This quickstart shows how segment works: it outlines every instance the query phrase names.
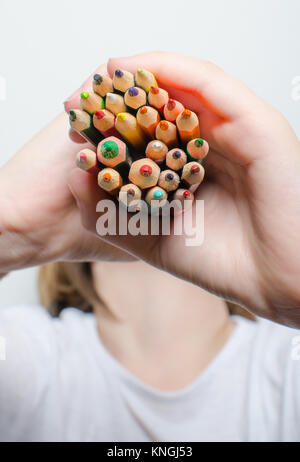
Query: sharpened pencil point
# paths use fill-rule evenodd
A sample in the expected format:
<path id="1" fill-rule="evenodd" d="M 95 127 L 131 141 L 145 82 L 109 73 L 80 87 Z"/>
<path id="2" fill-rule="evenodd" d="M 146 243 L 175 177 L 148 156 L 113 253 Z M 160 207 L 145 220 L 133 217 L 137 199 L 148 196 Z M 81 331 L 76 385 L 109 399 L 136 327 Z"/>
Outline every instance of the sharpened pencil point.
<path id="1" fill-rule="evenodd" d="M 81 95 L 82 100 L 83 99 L 87 99 L 89 97 L 89 93 L 87 92 L 82 92 Z"/>
<path id="2" fill-rule="evenodd" d="M 130 96 L 136 96 L 140 93 L 139 92 L 138 88 L 134 87 L 130 87 L 132 88 L 129 88 L 128 92 Z"/>
<path id="3" fill-rule="evenodd" d="M 204 142 L 204 140 L 200 138 L 199 138 L 195 140 L 194 145 L 198 148 L 203 146 Z"/>
<path id="4" fill-rule="evenodd" d="M 87 157 L 85 153 L 80 153 L 80 162 L 83 163 L 87 160 Z"/>
<path id="5" fill-rule="evenodd" d="M 151 86 L 150 89 L 151 93 L 154 94 L 158 94 L 159 93 L 159 89 L 156 87 L 155 86 Z"/>
<path id="6" fill-rule="evenodd" d="M 168 173 L 167 175 L 166 173 L 165 179 L 168 181 L 172 181 L 174 179 L 174 175 L 172 173 Z"/>
<path id="7" fill-rule="evenodd" d="M 182 117 L 187 118 L 189 118 L 191 115 L 191 111 L 187 109 L 185 109 L 182 113 Z"/>
<path id="8" fill-rule="evenodd" d="M 103 180 L 107 182 L 111 181 L 112 177 L 110 173 L 109 172 L 105 172 L 107 173 L 104 173 L 103 178 Z"/>
<path id="9" fill-rule="evenodd" d="M 152 173 L 152 167 L 149 165 L 142 165 L 140 168 L 140 174 L 145 177 L 147 177 L 151 175 Z"/>
<path id="10" fill-rule="evenodd" d="M 175 159 L 179 159 L 181 156 L 181 152 L 177 150 L 173 152 L 172 157 Z"/>
<path id="11" fill-rule="evenodd" d="M 121 113 L 117 114 L 117 120 L 122 121 L 124 121 L 126 118 L 126 114 L 124 113 Z"/>
<path id="12" fill-rule="evenodd" d="M 101 120 L 105 115 L 104 111 L 96 111 L 95 113 L 95 117 L 99 120 Z"/>
<path id="13" fill-rule="evenodd" d="M 183 193 L 183 197 L 186 199 L 190 197 L 190 192 L 188 191 L 184 191 Z"/>
<path id="14" fill-rule="evenodd" d="M 167 102 L 167 106 L 168 110 L 172 110 L 174 109 L 176 104 L 174 100 L 173 99 L 169 99 L 168 104 Z"/>
<path id="15" fill-rule="evenodd" d="M 69 117 L 70 121 L 75 121 L 76 119 L 76 114 L 74 110 L 70 110 Z"/>
<path id="16" fill-rule="evenodd" d="M 103 79 L 103 77 L 99 74 L 95 74 L 93 78 L 96 83 L 100 85 L 102 83 Z"/>
<path id="17" fill-rule="evenodd" d="M 134 197 L 135 193 L 136 192 L 132 189 L 128 189 L 127 194 L 129 197 Z"/>
<path id="18" fill-rule="evenodd" d="M 137 71 L 137 73 L 141 74 L 145 71 L 141 68 L 139 68 Z"/>
<path id="19" fill-rule="evenodd" d="M 194 165 L 191 167 L 191 174 L 196 174 L 200 172 L 200 166 Z"/>
<path id="20" fill-rule="evenodd" d="M 115 76 L 119 78 L 123 77 L 124 73 L 121 69 L 117 69 L 116 71 L 115 69 Z"/>
<path id="21" fill-rule="evenodd" d="M 159 198 L 163 197 L 163 192 L 159 190 L 157 190 L 153 192 L 153 198 L 156 199 L 161 199 Z"/>
<path id="22" fill-rule="evenodd" d="M 144 106 L 140 108 L 140 113 L 143 114 L 147 113 L 148 109 L 146 106 Z"/>
<path id="23" fill-rule="evenodd" d="M 160 128 L 165 131 L 168 130 L 169 126 L 167 122 L 168 121 L 161 121 L 160 124 Z"/>

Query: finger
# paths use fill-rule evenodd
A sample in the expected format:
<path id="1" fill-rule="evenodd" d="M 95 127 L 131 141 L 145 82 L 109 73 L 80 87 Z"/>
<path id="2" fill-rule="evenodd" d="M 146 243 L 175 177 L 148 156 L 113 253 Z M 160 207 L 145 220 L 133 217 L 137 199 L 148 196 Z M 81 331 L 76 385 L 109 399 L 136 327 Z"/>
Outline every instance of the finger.
<path id="1" fill-rule="evenodd" d="M 256 105 L 259 98 L 247 87 L 242 82 L 226 73 L 217 66 L 212 63 L 195 58 L 174 53 L 158 52 L 151 52 L 124 58 L 114 58 L 109 60 L 107 68 L 111 76 L 116 68 L 123 68 L 134 73 L 141 67 L 152 71 L 161 86 L 174 88 L 180 91 L 188 92 L 201 101 L 204 106 L 224 118 L 235 118 L 241 115 Z"/>
<path id="2" fill-rule="evenodd" d="M 80 135 L 79 133 L 72 129 L 70 129 L 69 132 L 69 136 L 72 141 L 79 144 L 87 143 L 87 140 Z"/>
<path id="3" fill-rule="evenodd" d="M 64 106 L 65 110 L 67 113 L 72 109 L 79 109 L 80 107 L 80 95 L 82 91 L 92 91 L 93 87 L 93 77 L 95 73 L 98 73 L 103 75 L 107 74 L 107 68 L 106 64 L 102 64 L 99 68 L 97 68 L 95 72 L 89 76 L 87 80 L 64 102 Z"/>

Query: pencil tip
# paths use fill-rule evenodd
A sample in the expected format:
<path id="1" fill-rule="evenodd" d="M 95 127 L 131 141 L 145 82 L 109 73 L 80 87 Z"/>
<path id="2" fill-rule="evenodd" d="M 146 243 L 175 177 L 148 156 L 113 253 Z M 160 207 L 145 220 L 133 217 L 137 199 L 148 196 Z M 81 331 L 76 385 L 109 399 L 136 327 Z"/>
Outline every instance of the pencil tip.
<path id="1" fill-rule="evenodd" d="M 137 73 L 141 74 L 145 71 L 141 68 L 138 68 L 137 71 Z"/>
<path id="2" fill-rule="evenodd" d="M 104 111 L 96 111 L 95 113 L 95 117 L 100 120 L 105 116 L 105 115 Z"/>
<path id="3" fill-rule="evenodd" d="M 165 131 L 166 130 L 169 128 L 168 122 L 164 120 L 160 122 L 160 128 Z"/>
<path id="4" fill-rule="evenodd" d="M 107 172 L 103 174 L 103 177 L 104 181 L 108 182 L 111 181 L 112 177 L 110 173 L 108 172 Z"/>
<path id="5" fill-rule="evenodd" d="M 186 189 L 183 193 L 183 194 L 184 199 L 186 199 L 190 197 L 190 192 L 187 190 Z"/>
<path id="6" fill-rule="evenodd" d="M 191 174 L 195 174 L 200 172 L 200 166 L 198 165 L 192 165 L 191 170 Z"/>
<path id="7" fill-rule="evenodd" d="M 140 167 L 140 174 L 145 177 L 147 177 L 151 175 L 152 173 L 152 167 L 149 165 L 145 164 Z"/>
<path id="8" fill-rule="evenodd" d="M 175 101 L 173 99 L 169 99 L 167 105 L 168 110 L 171 110 L 175 108 Z"/>
<path id="9" fill-rule="evenodd" d="M 187 109 L 184 109 L 182 113 L 182 117 L 187 118 L 189 118 L 191 115 L 191 111 Z"/>
<path id="10" fill-rule="evenodd" d="M 128 89 L 128 94 L 133 97 L 133 96 L 137 96 L 139 93 L 139 92 L 138 88 L 134 87 L 132 87 Z"/>
<path id="11" fill-rule="evenodd" d="M 119 78 L 123 77 L 124 73 L 121 69 L 117 69 L 116 71 L 115 69 L 115 76 Z"/>
<path id="12" fill-rule="evenodd" d="M 95 74 L 93 78 L 94 80 L 97 84 L 101 84 L 103 80 L 103 77 L 99 74 Z"/>
<path id="13" fill-rule="evenodd" d="M 151 93 L 154 94 L 158 94 L 159 93 L 159 89 L 156 87 L 155 86 L 151 86 L 150 89 Z"/>
<path id="14" fill-rule="evenodd" d="M 117 116 L 117 120 L 124 121 L 126 118 L 126 114 L 124 113 L 118 113 Z"/>
<path id="15" fill-rule="evenodd" d="M 159 198 L 163 197 L 163 192 L 160 190 L 155 190 L 153 193 L 153 198 L 156 199 L 161 199 Z"/>
<path id="16" fill-rule="evenodd" d="M 87 158 L 86 153 L 82 153 L 84 152 L 80 153 L 80 162 L 83 163 L 87 160 Z"/>
<path id="17" fill-rule="evenodd" d="M 140 108 L 140 113 L 143 114 L 147 113 L 148 109 L 146 106 L 144 106 Z"/>
<path id="18" fill-rule="evenodd" d="M 200 147 L 202 147 L 204 143 L 204 140 L 200 138 L 199 138 L 195 140 L 194 145 L 199 148 Z"/>
<path id="19" fill-rule="evenodd" d="M 76 114 L 74 110 L 70 110 L 69 114 L 69 118 L 71 121 L 75 121 L 76 119 Z"/>
<path id="20" fill-rule="evenodd" d="M 89 93 L 84 91 L 84 92 L 81 93 L 81 99 L 87 99 L 89 97 Z"/>

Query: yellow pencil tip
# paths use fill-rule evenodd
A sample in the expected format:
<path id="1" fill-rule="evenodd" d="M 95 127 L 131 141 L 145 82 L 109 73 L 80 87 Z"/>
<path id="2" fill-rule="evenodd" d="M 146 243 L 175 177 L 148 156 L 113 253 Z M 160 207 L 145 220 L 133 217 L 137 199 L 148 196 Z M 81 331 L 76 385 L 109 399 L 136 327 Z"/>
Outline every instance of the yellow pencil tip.
<path id="1" fill-rule="evenodd" d="M 117 115 L 117 119 L 122 121 L 125 120 L 126 116 L 126 114 L 124 113 L 118 113 Z"/>
<path id="2" fill-rule="evenodd" d="M 140 68 L 136 71 L 139 73 L 143 73 L 143 69 L 141 68 Z"/>

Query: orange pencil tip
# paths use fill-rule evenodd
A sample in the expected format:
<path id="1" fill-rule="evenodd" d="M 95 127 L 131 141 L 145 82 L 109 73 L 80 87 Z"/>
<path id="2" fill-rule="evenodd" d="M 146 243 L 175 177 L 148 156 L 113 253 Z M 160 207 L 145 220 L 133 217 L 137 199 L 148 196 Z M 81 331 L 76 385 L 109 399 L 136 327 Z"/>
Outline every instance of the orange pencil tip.
<path id="1" fill-rule="evenodd" d="M 151 93 L 156 94 L 160 93 L 159 92 L 159 88 L 152 86 L 150 88 Z"/>
<path id="2" fill-rule="evenodd" d="M 110 173 L 108 172 L 106 173 L 104 173 L 103 177 L 104 181 L 110 181 L 112 177 Z"/>
<path id="3" fill-rule="evenodd" d="M 142 106 L 144 107 L 140 108 L 140 113 L 143 114 L 147 113 L 148 109 L 146 106 Z"/>
<path id="4" fill-rule="evenodd" d="M 161 121 L 160 123 L 160 127 L 162 130 L 166 130 L 170 127 L 169 126 L 167 121 Z"/>
<path id="5" fill-rule="evenodd" d="M 186 117 L 187 118 L 191 116 L 191 111 L 187 109 L 184 109 L 183 113 L 182 111 L 182 117 Z"/>

